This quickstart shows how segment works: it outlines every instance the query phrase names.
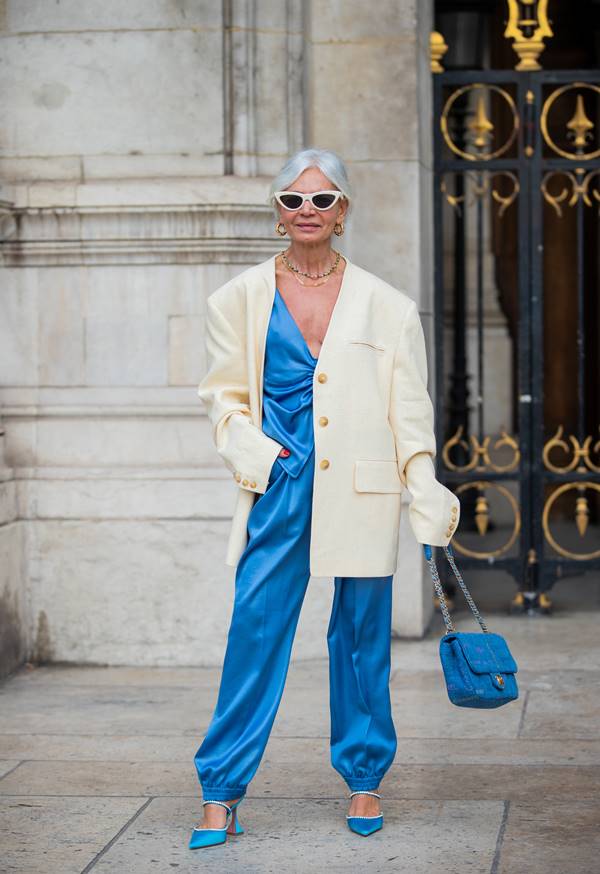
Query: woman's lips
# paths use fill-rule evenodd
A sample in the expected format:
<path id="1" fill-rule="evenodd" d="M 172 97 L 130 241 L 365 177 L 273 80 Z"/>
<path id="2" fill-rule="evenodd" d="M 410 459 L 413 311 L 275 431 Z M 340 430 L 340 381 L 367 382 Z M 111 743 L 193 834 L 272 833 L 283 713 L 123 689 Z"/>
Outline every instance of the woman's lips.
<path id="1" fill-rule="evenodd" d="M 297 226 L 298 227 L 305 230 L 311 230 L 316 229 L 319 227 L 318 225 L 298 223 Z"/>

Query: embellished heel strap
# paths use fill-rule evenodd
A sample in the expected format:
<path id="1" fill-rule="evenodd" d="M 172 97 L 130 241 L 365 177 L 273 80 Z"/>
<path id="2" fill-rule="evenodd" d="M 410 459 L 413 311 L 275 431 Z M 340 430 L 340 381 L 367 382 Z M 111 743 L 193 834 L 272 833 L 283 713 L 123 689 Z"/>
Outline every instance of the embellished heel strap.
<path id="1" fill-rule="evenodd" d="M 226 803 L 222 801 L 218 800 L 205 800 L 202 802 L 203 806 L 207 804 L 216 804 L 221 806 L 226 809 L 228 815 L 233 812 L 231 807 Z"/>
<path id="2" fill-rule="evenodd" d="M 372 796 L 381 799 L 381 795 L 376 792 L 372 791 L 364 790 L 357 790 L 352 792 L 351 791 L 350 798 L 351 798 L 356 795 L 361 794 L 371 795 Z"/>

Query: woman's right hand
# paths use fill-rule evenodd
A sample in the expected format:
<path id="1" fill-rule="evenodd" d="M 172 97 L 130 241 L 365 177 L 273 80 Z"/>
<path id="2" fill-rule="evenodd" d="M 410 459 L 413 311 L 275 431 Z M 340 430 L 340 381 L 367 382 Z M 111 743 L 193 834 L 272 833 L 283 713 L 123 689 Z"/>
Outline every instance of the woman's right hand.
<path id="1" fill-rule="evenodd" d="M 271 470 L 269 474 L 268 487 L 273 483 L 274 477 L 280 473 L 284 468 L 277 463 L 279 458 L 287 458 L 291 454 L 290 450 L 283 446 L 273 462 Z"/>

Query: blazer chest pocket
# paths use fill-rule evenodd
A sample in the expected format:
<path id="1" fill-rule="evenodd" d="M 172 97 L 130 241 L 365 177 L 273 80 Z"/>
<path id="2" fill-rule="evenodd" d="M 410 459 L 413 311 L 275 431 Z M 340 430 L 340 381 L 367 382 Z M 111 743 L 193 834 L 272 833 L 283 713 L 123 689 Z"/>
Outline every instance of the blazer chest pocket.
<path id="1" fill-rule="evenodd" d="M 403 492 L 404 486 L 398 474 L 397 460 L 381 460 L 359 459 L 354 462 L 354 487 L 357 492 L 398 493 Z"/>
<path id="2" fill-rule="evenodd" d="M 386 348 L 385 346 L 369 339 L 357 339 L 353 340 L 349 340 L 348 342 L 351 347 L 355 348 L 359 348 L 368 349 L 378 352 L 385 352 Z"/>

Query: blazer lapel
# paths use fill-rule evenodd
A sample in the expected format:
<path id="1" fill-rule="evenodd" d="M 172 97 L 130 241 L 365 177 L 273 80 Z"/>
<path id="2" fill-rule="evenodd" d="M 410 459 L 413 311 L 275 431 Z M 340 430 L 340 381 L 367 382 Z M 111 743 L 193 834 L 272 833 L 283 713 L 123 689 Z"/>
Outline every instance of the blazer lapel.
<path id="1" fill-rule="evenodd" d="M 257 379 L 256 391 L 258 415 L 258 425 L 262 426 L 263 394 L 263 378 L 266 347 L 266 337 L 274 300 L 276 284 L 275 275 L 275 261 L 277 253 L 260 264 L 261 272 L 259 281 L 251 287 L 247 304 L 252 313 L 248 327 L 254 331 L 254 337 L 248 336 L 249 348 L 254 350 L 255 360 L 255 372 Z"/>
<path id="2" fill-rule="evenodd" d="M 347 316 L 351 309 L 350 304 L 354 289 L 356 279 L 352 262 L 344 255 L 347 262 L 336 302 L 333 309 L 325 336 L 321 348 L 318 359 L 317 367 L 322 367 L 329 349 L 336 350 L 338 338 L 342 337 L 344 326 L 347 322 Z"/>

